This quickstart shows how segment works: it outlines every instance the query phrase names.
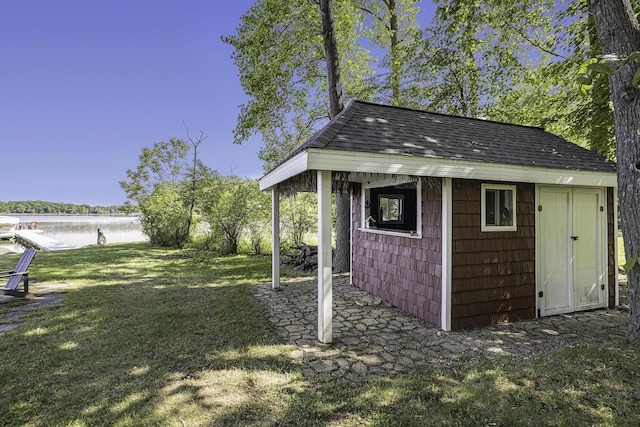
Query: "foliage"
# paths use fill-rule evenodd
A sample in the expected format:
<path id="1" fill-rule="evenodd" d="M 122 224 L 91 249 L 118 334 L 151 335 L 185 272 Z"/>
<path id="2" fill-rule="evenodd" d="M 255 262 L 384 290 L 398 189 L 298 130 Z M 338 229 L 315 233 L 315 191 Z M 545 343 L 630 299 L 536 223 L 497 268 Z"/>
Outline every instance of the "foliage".
<path id="1" fill-rule="evenodd" d="M 183 247 L 188 241 L 188 233 L 185 233 L 185 225 L 189 216 L 189 212 L 180 187 L 169 183 L 161 185 L 157 185 L 150 195 L 144 198 L 138 205 L 141 215 L 140 220 L 143 232 L 149 237 L 151 243 L 157 245 L 165 247 Z"/>
<path id="2" fill-rule="evenodd" d="M 634 257 L 625 259 L 625 263 L 624 264 L 621 268 L 624 272 L 627 272 L 633 268 L 636 264 L 640 264 L 640 256 L 636 257 Z"/>
<path id="3" fill-rule="evenodd" d="M 270 259 L 262 257 L 218 257 L 208 254 L 156 248 L 140 243 L 39 253 L 31 267 L 31 276 L 42 281 L 33 288 L 49 283 L 69 283 L 64 301 L 60 307 L 42 308 L 18 319 L 20 327 L 3 334 L 0 344 L 0 424 L 11 426 L 138 426 L 272 425 L 411 426 L 434 425 L 460 426 L 475 425 L 532 426 L 580 425 L 626 426 L 639 425 L 638 403 L 640 351 L 619 339 L 567 348 L 521 362 L 498 356 L 495 360 L 463 360 L 448 367 L 423 367 L 408 375 L 379 376 L 359 382 L 339 379 L 327 381 L 309 379 L 302 374 L 301 348 L 285 344 L 275 331 L 265 307 L 255 298 L 255 283 L 270 280 Z M 23 301 L 0 305 L 0 324 L 8 314 Z M 18 256 L 1 257 L 0 270 L 13 268 Z"/>
<path id="4" fill-rule="evenodd" d="M 574 89 L 575 71 L 580 63 L 599 52 L 593 21 L 589 18 L 587 3 L 579 0 L 563 3 L 550 0 L 490 2 L 441 0 L 431 27 L 424 29 L 423 61 L 418 64 L 417 76 L 423 75 L 422 88 L 413 92 L 412 105 L 452 114 L 486 118 L 511 123 L 541 127 L 610 158 L 615 158 L 615 146 L 611 100 L 606 81 L 598 81 L 598 88 L 587 97 L 580 97 Z"/>
<path id="5" fill-rule="evenodd" d="M 74 204 L 39 201 L 9 201 L 7 202 L 0 202 L 0 214 L 52 214 L 75 215 L 115 215 L 124 213 L 123 206 L 93 206 L 85 204 Z"/>
<path id="6" fill-rule="evenodd" d="M 149 236 L 152 243 L 160 245 L 182 247 L 191 240 L 192 220 L 199 186 L 206 177 L 212 176 L 216 173 L 203 165 L 197 157 L 197 147 L 205 139 L 201 136 L 197 141 L 189 140 L 191 145 L 180 139 L 172 138 L 167 142 L 163 141 L 155 143 L 152 148 L 143 148 L 136 170 L 127 170 L 127 180 L 121 181 L 120 185 L 125 192 L 129 203 L 135 202 L 140 213 L 143 231 Z M 129 204 L 131 211 L 135 208 Z M 188 160 L 191 153 L 192 161 Z"/>
<path id="7" fill-rule="evenodd" d="M 233 47 L 232 59 L 238 68 L 241 85 L 250 99 L 242 105 L 234 135 L 235 143 L 242 143 L 255 133 L 260 134 L 265 144 L 259 154 L 267 170 L 281 162 L 285 156 L 309 137 L 318 123 L 324 123 L 328 118 L 327 83 L 320 15 L 316 3 L 306 0 L 258 0 L 241 18 L 242 23 L 237 30 L 237 34 L 223 37 L 223 41 Z M 374 72 L 369 66 L 370 55 L 357 43 L 359 11 L 351 2 L 345 0 L 334 2 L 335 25 L 340 35 L 338 42 L 341 58 L 341 69 L 346 96 L 369 99 L 372 92 L 366 78 Z"/>
<path id="8" fill-rule="evenodd" d="M 184 181 L 188 167 L 187 162 L 187 157 L 189 153 L 189 145 L 181 139 L 171 138 L 168 142 L 164 141 L 155 143 L 152 148 L 144 147 L 139 158 L 139 164 L 135 170 L 127 170 L 126 174 L 128 179 L 119 183 L 130 202 L 139 203 L 152 193 L 157 186 L 168 183 L 175 185 Z"/>
<path id="9" fill-rule="evenodd" d="M 271 205 L 272 201 L 270 192 L 260 191 L 258 181 L 251 181 L 246 197 L 249 199 L 252 206 L 248 215 L 245 232 L 249 239 L 252 252 L 255 256 L 262 253 L 262 245 L 265 237 L 270 233 L 271 223 Z"/>
<path id="10" fill-rule="evenodd" d="M 199 207 L 205 220 L 209 223 L 211 230 L 211 241 L 217 249 L 227 254 L 237 254 L 240 238 L 250 222 L 254 224 L 254 230 L 252 246 L 256 240 L 259 247 L 262 235 L 256 223 L 261 220 L 263 231 L 266 224 L 270 224 L 270 210 L 264 196 L 260 194 L 257 180 L 244 179 L 236 176 L 216 176 L 207 179 L 202 184 L 199 197 Z"/>
<path id="11" fill-rule="evenodd" d="M 304 243 L 304 238 L 310 233 L 315 231 L 317 227 L 317 193 L 297 193 L 290 197 L 284 198 L 281 202 L 281 240 L 283 245 L 290 246 L 298 246 Z"/>
<path id="12" fill-rule="evenodd" d="M 371 65 L 375 67 L 376 73 L 370 81 L 375 91 L 372 98 L 377 102 L 388 103 L 401 106 L 408 105 L 409 99 L 407 95 L 420 79 L 410 79 L 407 72 L 411 65 L 421 60 L 422 50 L 415 48 L 420 45 L 422 35 L 417 20 L 417 15 L 420 9 L 414 0 L 383 0 L 379 1 L 353 0 L 361 11 L 361 31 L 370 45 L 382 51 L 382 56 L 378 58 L 374 57 Z"/>

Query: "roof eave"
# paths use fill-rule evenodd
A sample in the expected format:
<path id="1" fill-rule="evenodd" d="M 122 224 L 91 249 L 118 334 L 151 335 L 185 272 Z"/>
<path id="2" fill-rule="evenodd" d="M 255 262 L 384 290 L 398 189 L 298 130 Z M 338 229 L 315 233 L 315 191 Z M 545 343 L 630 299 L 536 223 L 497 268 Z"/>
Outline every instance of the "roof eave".
<path id="1" fill-rule="evenodd" d="M 272 188 L 276 185 L 290 178 L 308 170 L 307 163 L 307 149 L 295 155 L 272 170 L 265 175 L 259 180 L 260 190 L 264 191 Z"/>
<path id="2" fill-rule="evenodd" d="M 582 186 L 617 187 L 616 172 L 607 172 L 572 170 L 501 164 L 453 159 L 431 158 L 400 155 L 312 148 L 308 148 L 269 173 L 260 180 L 260 189 L 265 190 L 307 170 L 320 170 L 343 171 L 366 174 L 380 174 L 443 177 L 514 182 L 528 182 L 542 184 L 575 185 Z"/>

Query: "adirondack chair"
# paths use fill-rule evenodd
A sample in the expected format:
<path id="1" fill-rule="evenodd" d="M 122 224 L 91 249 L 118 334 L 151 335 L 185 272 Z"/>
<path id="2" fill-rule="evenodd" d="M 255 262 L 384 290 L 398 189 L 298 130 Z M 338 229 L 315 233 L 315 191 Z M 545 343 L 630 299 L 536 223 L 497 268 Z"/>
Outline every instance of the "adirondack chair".
<path id="1" fill-rule="evenodd" d="M 29 290 L 28 268 L 34 258 L 37 251 L 34 249 L 26 249 L 23 253 L 14 270 L 4 271 L 0 271 L 0 277 L 9 277 L 9 278 L 5 286 L 0 289 L 5 294 L 14 296 L 23 297 L 27 295 Z M 18 288 L 21 278 L 23 282 L 23 291 L 19 291 Z"/>

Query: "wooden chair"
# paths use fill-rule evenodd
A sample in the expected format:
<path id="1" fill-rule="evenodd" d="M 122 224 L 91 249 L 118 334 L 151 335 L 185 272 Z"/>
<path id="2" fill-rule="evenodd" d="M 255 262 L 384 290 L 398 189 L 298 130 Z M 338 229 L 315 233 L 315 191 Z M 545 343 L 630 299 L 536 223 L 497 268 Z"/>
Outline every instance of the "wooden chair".
<path id="1" fill-rule="evenodd" d="M 0 271 L 0 277 L 9 277 L 9 278 L 5 286 L 0 289 L 5 294 L 14 296 L 23 297 L 27 295 L 29 290 L 28 269 L 36 254 L 36 249 L 26 249 L 23 253 L 14 270 L 6 271 Z M 19 291 L 18 288 L 21 278 L 23 282 L 23 291 Z"/>

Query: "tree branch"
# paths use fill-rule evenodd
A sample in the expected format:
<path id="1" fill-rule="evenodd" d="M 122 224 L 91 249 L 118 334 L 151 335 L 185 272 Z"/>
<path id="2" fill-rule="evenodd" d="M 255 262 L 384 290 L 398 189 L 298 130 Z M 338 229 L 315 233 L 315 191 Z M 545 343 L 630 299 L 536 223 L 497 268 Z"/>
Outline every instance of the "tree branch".
<path id="1" fill-rule="evenodd" d="M 542 51 L 550 55 L 560 58 L 564 60 L 569 60 L 569 58 L 564 56 L 545 47 L 539 44 L 534 41 L 526 34 L 522 28 L 516 26 L 505 20 L 505 24 L 510 28 L 516 32 L 525 40 L 529 43 L 529 45 Z"/>
<path id="2" fill-rule="evenodd" d="M 384 23 L 385 21 L 384 19 L 376 14 L 372 11 L 366 8 L 367 7 L 360 6 L 360 10 L 370 15 L 380 21 Z"/>

